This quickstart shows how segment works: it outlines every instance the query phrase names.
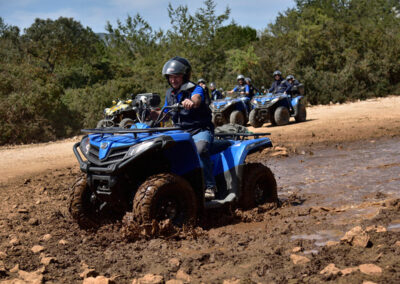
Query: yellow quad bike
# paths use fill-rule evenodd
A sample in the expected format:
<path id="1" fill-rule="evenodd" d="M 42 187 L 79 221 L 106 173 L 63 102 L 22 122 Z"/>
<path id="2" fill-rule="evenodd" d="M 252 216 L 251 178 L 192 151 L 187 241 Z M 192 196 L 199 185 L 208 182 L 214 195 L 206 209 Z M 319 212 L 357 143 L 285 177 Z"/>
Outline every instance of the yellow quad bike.
<path id="1" fill-rule="evenodd" d="M 150 109 L 159 107 L 161 100 L 160 95 L 153 93 L 143 93 L 145 94 L 132 95 L 132 99 L 123 100 L 118 98 L 118 101 L 113 101 L 113 106 L 109 108 L 104 109 L 104 119 L 100 120 L 97 124 L 96 128 L 115 127 L 125 128 L 129 128 L 136 122 L 144 120 L 143 117 L 146 117 Z"/>

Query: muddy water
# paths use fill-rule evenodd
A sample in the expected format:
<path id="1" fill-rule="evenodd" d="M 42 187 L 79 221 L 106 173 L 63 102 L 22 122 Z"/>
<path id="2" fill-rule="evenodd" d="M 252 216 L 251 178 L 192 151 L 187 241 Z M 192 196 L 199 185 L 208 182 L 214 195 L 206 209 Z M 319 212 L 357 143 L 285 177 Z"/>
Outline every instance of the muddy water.
<path id="1" fill-rule="evenodd" d="M 344 232 L 335 229 L 335 225 L 346 225 L 347 229 L 364 220 L 372 218 L 378 214 L 381 207 L 379 201 L 400 197 L 400 138 L 394 139 L 385 139 L 347 144 L 323 149 L 316 149 L 312 151 L 303 151 L 303 155 L 297 155 L 283 159 L 274 160 L 267 163 L 275 174 L 279 187 L 279 197 L 283 200 L 294 194 L 300 197 L 299 207 L 325 207 L 340 213 L 331 217 L 327 216 L 327 221 L 334 226 L 323 230 L 290 236 L 293 240 L 297 239 L 312 240 L 317 247 L 323 245 L 328 241 L 338 241 Z M 388 230 L 400 230 L 400 221 L 389 225 Z"/>

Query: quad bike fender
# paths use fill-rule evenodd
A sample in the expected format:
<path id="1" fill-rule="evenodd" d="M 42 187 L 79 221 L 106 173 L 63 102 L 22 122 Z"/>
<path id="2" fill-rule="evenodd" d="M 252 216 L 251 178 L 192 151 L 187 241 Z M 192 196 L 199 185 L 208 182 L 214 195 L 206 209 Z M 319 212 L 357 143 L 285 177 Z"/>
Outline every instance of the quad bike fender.
<path id="1" fill-rule="evenodd" d="M 297 96 L 291 99 L 291 103 L 294 108 L 304 99 L 304 96 Z"/>

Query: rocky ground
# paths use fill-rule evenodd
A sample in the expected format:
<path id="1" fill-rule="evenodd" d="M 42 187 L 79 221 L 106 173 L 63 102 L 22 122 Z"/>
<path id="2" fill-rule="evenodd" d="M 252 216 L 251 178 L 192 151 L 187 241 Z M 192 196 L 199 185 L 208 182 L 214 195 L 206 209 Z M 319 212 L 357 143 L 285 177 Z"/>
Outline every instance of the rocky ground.
<path id="1" fill-rule="evenodd" d="M 132 240 L 119 222 L 103 226 L 97 231 L 82 231 L 69 216 L 68 205 L 72 184 L 81 175 L 71 153 L 72 141 L 17 147 L 2 147 L 0 157 L 3 174 L 0 181 L 0 283 L 261 283 L 400 283 L 400 154 L 398 150 L 400 131 L 400 97 L 381 99 L 343 105 L 310 107 L 308 122 L 280 127 L 264 127 L 255 131 L 271 132 L 272 140 L 280 147 L 251 156 L 248 160 L 261 162 L 269 166 L 275 174 L 278 184 L 278 194 L 282 204 L 278 207 L 262 206 L 249 211 L 229 209 L 208 212 L 197 228 L 184 230 L 172 235 L 153 238 L 137 235 Z"/>

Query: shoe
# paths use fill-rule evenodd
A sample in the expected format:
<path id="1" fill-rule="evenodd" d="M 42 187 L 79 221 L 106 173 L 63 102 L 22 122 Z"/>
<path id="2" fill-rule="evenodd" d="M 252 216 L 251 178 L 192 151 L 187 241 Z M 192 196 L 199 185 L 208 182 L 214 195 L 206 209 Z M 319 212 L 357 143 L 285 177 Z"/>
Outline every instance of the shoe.
<path id="1" fill-rule="evenodd" d="M 215 197 L 216 187 L 214 186 L 215 187 L 210 187 L 206 188 L 205 193 L 205 199 L 207 200 L 211 200 L 215 199 Z"/>

